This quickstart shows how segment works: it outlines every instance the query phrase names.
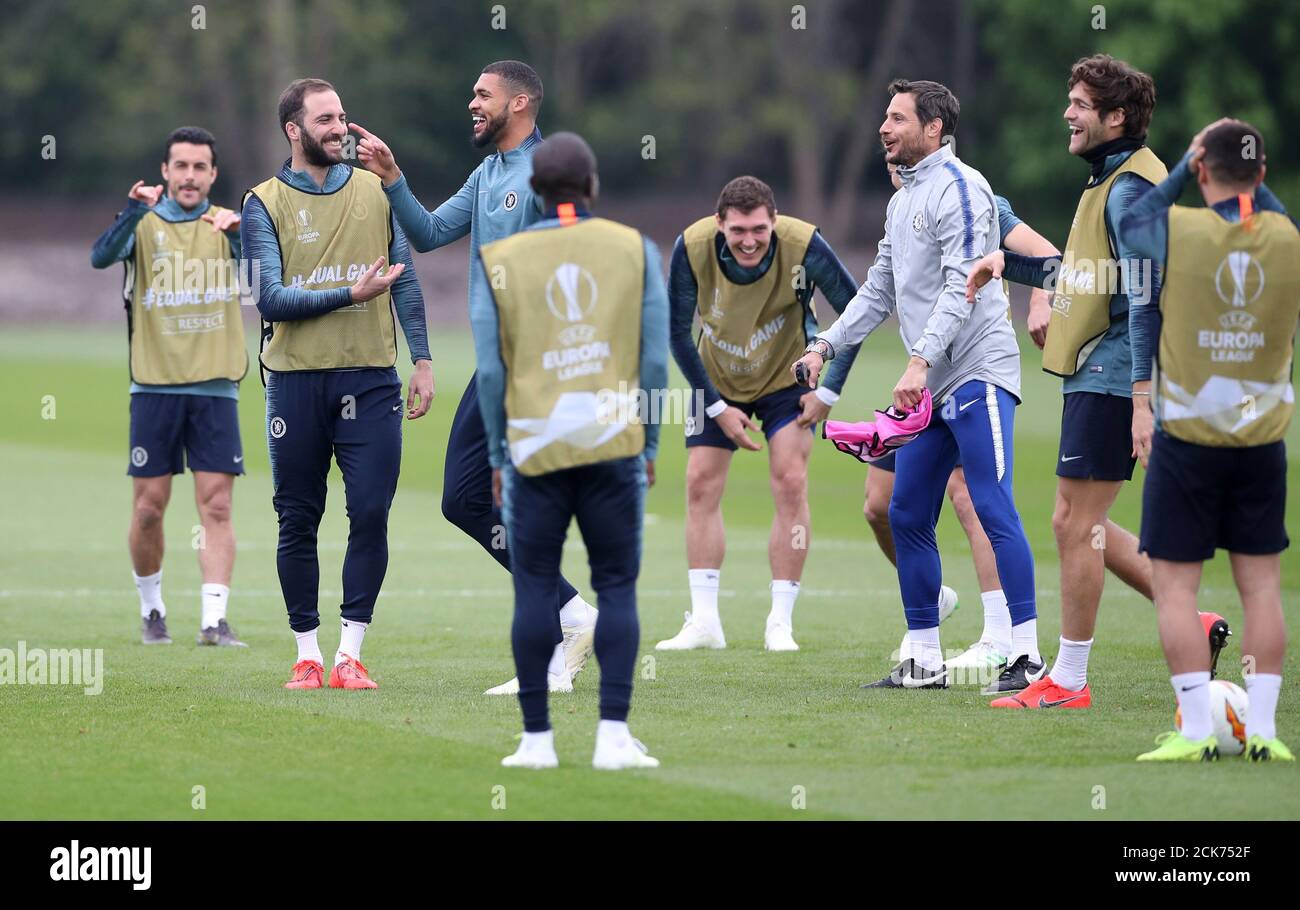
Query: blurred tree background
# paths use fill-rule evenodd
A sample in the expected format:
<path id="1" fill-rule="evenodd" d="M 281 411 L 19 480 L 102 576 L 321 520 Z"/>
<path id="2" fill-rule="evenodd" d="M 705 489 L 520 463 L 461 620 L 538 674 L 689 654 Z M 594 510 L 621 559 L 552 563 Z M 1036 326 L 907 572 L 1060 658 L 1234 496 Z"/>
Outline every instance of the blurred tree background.
<path id="1" fill-rule="evenodd" d="M 467 105 L 473 82 L 486 62 L 513 57 L 531 61 L 545 80 L 542 132 L 571 129 L 585 134 L 599 155 L 607 205 L 641 200 L 675 212 L 655 234 L 665 244 L 679 226 L 710 209 L 722 182 L 740 172 L 756 173 L 774 185 L 781 207 L 818 223 L 837 246 L 870 247 L 879 236 L 888 187 L 876 138 L 892 77 L 932 78 L 950 85 L 963 103 L 957 148 L 1027 220 L 1062 244 L 1087 168 L 1068 154 L 1062 114 L 1071 62 L 1094 51 L 1110 52 L 1153 74 L 1159 93 L 1149 143 L 1172 166 L 1200 126 L 1224 114 L 1248 118 L 1266 135 L 1272 185 L 1284 201 L 1300 208 L 1300 158 L 1295 141 L 1300 105 L 1300 16 L 1291 0 L 811 0 L 436 0 L 4 0 L 0 57 L 0 184 L 10 207 L 82 206 L 89 199 L 113 201 L 93 218 L 91 240 L 135 179 L 154 179 L 165 133 L 181 123 L 207 126 L 218 138 L 222 176 L 214 196 L 233 205 L 242 190 L 275 171 L 288 150 L 274 117 L 277 95 L 293 77 L 316 74 L 336 83 L 350 117 L 388 140 L 421 199 L 431 207 L 456 190 L 484 153 L 470 146 Z"/>

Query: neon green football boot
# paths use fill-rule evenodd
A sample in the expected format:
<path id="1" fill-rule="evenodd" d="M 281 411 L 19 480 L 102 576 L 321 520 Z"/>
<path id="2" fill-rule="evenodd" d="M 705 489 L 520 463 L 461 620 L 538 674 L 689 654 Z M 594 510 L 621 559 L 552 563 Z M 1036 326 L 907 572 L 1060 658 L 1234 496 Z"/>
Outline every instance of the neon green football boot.
<path id="1" fill-rule="evenodd" d="M 1212 734 L 1199 741 L 1191 741 L 1176 731 L 1169 731 L 1155 738 L 1159 748 L 1138 756 L 1137 761 L 1215 761 L 1220 757 L 1216 737 Z"/>
<path id="2" fill-rule="evenodd" d="M 1276 737 L 1270 740 L 1266 740 L 1258 734 L 1250 736 L 1247 745 L 1246 754 L 1250 761 L 1256 762 L 1273 761 L 1295 761 L 1295 757 L 1280 739 Z"/>

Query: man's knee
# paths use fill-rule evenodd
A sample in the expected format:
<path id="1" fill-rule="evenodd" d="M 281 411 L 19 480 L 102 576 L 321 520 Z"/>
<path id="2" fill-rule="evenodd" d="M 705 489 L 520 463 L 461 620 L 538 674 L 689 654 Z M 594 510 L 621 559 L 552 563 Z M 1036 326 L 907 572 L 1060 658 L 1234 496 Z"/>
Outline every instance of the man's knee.
<path id="1" fill-rule="evenodd" d="M 200 499 L 198 506 L 201 520 L 204 525 L 228 524 L 231 520 L 232 506 L 232 498 L 229 490 L 222 490 L 207 494 Z"/>
<path id="2" fill-rule="evenodd" d="M 770 479 L 774 497 L 780 507 L 789 510 L 795 510 L 802 506 L 807 500 L 807 479 L 806 468 L 802 465 L 795 465 L 775 471 Z"/>
<path id="3" fill-rule="evenodd" d="M 133 517 L 137 526 L 144 529 L 151 529 L 160 525 L 163 519 L 167 503 L 166 497 L 152 492 L 145 492 L 137 495 L 134 500 L 133 509 Z"/>
<path id="4" fill-rule="evenodd" d="M 725 469 L 721 470 L 700 460 L 692 460 L 687 462 L 686 483 L 688 508 L 694 511 L 710 511 L 717 508 L 720 503 L 725 481 Z"/>

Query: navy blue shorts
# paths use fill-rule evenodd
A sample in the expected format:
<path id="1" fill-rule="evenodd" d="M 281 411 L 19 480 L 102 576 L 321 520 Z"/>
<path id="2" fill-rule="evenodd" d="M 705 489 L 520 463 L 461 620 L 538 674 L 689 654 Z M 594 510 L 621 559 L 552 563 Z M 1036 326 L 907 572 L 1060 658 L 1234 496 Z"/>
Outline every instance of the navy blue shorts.
<path id="1" fill-rule="evenodd" d="M 797 385 L 793 385 L 746 403 L 723 399 L 729 405 L 739 408 L 749 417 L 757 417 L 765 437 L 770 440 L 777 431 L 794 420 L 802 413 L 801 398 L 810 389 Z M 735 451 L 738 447 L 725 434 L 713 419 L 706 414 L 695 415 L 696 396 L 691 396 L 686 425 L 686 447 L 711 446 Z M 817 428 L 815 424 L 809 428 L 816 435 Z"/>
<path id="2" fill-rule="evenodd" d="M 234 399 L 218 396 L 138 392 L 130 396 L 130 455 L 127 475 L 135 477 L 151 477 L 184 473 L 187 463 L 190 470 L 240 475 L 244 473 L 243 455 L 238 422 L 238 402 Z"/>
<path id="3" fill-rule="evenodd" d="M 1153 438 L 1144 487 L 1139 549 L 1154 558 L 1195 563 L 1213 558 L 1216 548 L 1248 555 L 1272 555 L 1290 546 L 1285 526 L 1287 460 L 1284 442 L 1244 448 L 1198 446 L 1157 431 Z"/>
<path id="4" fill-rule="evenodd" d="M 1112 481 L 1126 481 L 1132 478 L 1136 461 L 1132 454 L 1132 401 L 1128 397 L 1090 392 L 1072 392 L 1064 395 L 1060 442 L 1056 472 L 1058 477 Z"/>

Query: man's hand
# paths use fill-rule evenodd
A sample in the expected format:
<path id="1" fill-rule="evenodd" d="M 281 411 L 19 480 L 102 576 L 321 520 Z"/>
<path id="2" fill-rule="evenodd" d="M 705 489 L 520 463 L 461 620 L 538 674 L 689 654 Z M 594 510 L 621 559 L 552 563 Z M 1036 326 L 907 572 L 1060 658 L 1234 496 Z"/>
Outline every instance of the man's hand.
<path id="1" fill-rule="evenodd" d="M 909 358 L 908 365 L 894 389 L 893 394 L 894 405 L 900 410 L 906 411 L 920 402 L 927 382 L 929 365 L 923 358 L 914 355 Z"/>
<path id="2" fill-rule="evenodd" d="M 647 487 L 653 487 L 656 479 L 655 468 L 655 462 L 652 460 L 646 460 L 646 471 Z"/>
<path id="3" fill-rule="evenodd" d="M 241 214 L 230 209 L 220 208 L 201 215 L 201 220 L 210 224 L 214 232 L 238 231 L 241 221 Z"/>
<path id="4" fill-rule="evenodd" d="M 1043 349 L 1046 341 L 1051 312 L 1051 293 L 1041 288 L 1037 288 L 1032 291 L 1030 296 L 1027 328 L 1032 340 L 1038 348 Z"/>
<path id="5" fill-rule="evenodd" d="M 1202 159 L 1205 155 L 1205 150 L 1202 144 L 1205 136 L 1209 131 L 1223 124 L 1233 122 L 1233 118 L 1223 117 L 1200 130 L 1193 138 L 1187 151 L 1193 155 L 1189 163 L 1189 172 L 1194 179 L 1198 177 Z"/>
<path id="6" fill-rule="evenodd" d="M 357 147 L 357 157 L 363 166 L 380 177 L 385 186 L 390 186 L 401 178 L 401 172 L 389 147 L 379 138 L 355 122 L 350 122 L 347 126 L 361 137 Z"/>
<path id="7" fill-rule="evenodd" d="M 408 389 L 407 405 L 407 420 L 419 419 L 427 413 L 431 405 L 435 392 L 431 361 L 427 360 L 418 360 L 415 365 L 415 370 L 411 377 Z"/>
<path id="8" fill-rule="evenodd" d="M 741 448 L 753 451 L 758 451 L 762 448 L 761 444 L 752 439 L 745 431 L 749 430 L 758 431 L 757 427 L 740 409 L 729 405 L 715 420 L 726 436 L 734 443 Z"/>
<path id="9" fill-rule="evenodd" d="M 813 391 L 801 395 L 800 402 L 803 411 L 796 419 L 797 425 L 804 429 L 826 419 L 831 410 L 831 406 L 826 404 Z"/>
<path id="10" fill-rule="evenodd" d="M 1001 279 L 1005 263 L 1005 258 L 1002 250 L 997 250 L 979 260 L 971 267 L 966 286 L 966 298 L 969 303 L 974 304 L 978 290 L 991 280 Z"/>
<path id="11" fill-rule="evenodd" d="M 378 274 L 386 262 L 386 257 L 380 256 L 367 270 L 350 289 L 353 302 L 364 302 L 379 296 L 389 289 L 404 269 L 404 263 L 398 263 L 390 267 L 385 274 Z"/>
<path id="12" fill-rule="evenodd" d="M 128 194 L 129 199 L 141 202 L 150 207 L 157 205 L 163 195 L 164 189 L 163 185 L 145 186 L 143 180 L 138 180 L 132 187 Z"/>
<path id="13" fill-rule="evenodd" d="M 493 469 L 491 484 L 493 501 L 498 509 L 503 508 L 502 487 L 502 473 L 501 469 Z"/>
<path id="14" fill-rule="evenodd" d="M 1132 400 L 1133 408 L 1132 431 L 1132 456 L 1140 459 L 1145 470 L 1147 466 L 1151 450 L 1154 422 L 1150 394 L 1134 394 Z M 1134 383 L 1133 389 L 1135 393 L 1150 390 L 1150 381 Z"/>
<path id="15" fill-rule="evenodd" d="M 821 354 L 814 351 L 805 353 L 800 359 L 791 365 L 790 370 L 798 384 L 799 379 L 797 369 L 798 364 L 804 364 L 808 388 L 817 388 L 819 377 L 825 362 Z"/>

